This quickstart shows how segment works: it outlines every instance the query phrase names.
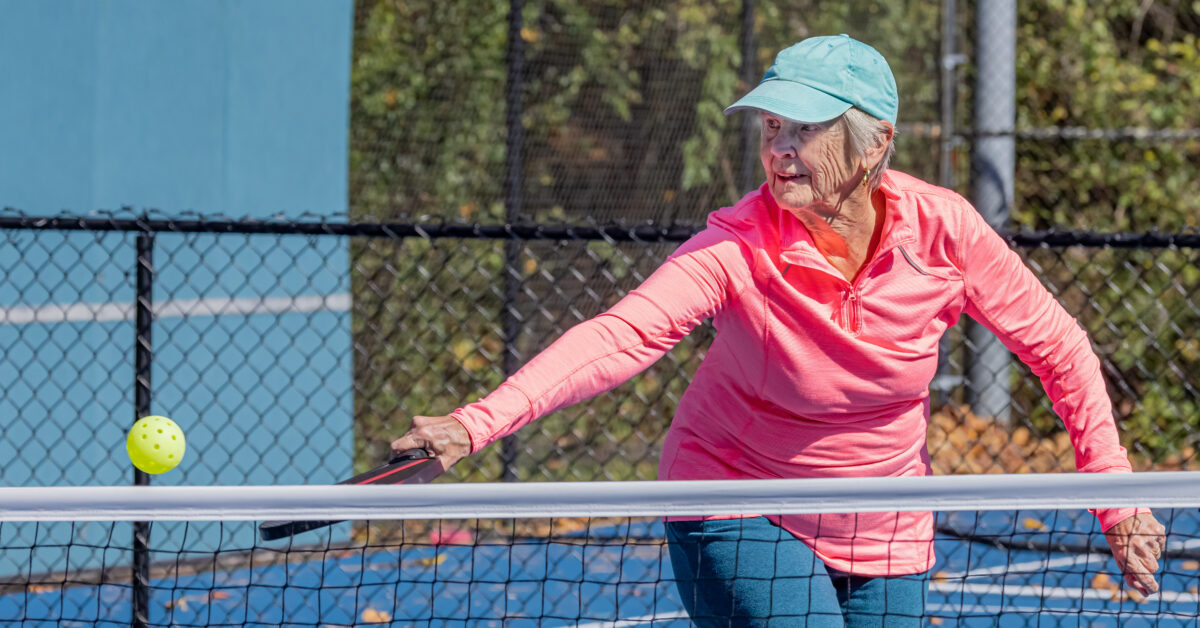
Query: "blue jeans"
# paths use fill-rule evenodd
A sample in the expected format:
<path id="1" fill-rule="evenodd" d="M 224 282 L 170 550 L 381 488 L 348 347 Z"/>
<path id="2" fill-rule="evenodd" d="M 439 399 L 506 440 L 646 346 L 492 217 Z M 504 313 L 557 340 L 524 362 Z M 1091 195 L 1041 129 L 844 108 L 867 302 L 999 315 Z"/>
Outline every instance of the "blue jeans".
<path id="1" fill-rule="evenodd" d="M 927 588 L 926 574 L 896 577 L 859 577 L 827 569 L 807 545 L 763 517 L 693 521 L 673 521 L 666 524 L 670 554 L 678 591 L 693 622 L 699 626 L 789 626 L 862 628 L 922 625 Z"/>

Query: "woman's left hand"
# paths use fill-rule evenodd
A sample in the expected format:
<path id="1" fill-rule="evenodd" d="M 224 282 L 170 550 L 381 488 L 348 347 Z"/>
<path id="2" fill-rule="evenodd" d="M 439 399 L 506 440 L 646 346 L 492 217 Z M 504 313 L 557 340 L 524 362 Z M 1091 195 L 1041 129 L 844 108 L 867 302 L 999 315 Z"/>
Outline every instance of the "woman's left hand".
<path id="1" fill-rule="evenodd" d="M 1119 522 L 1105 533 L 1109 545 L 1127 583 L 1145 596 L 1157 592 L 1159 588 L 1155 576 L 1166 544 L 1164 527 L 1151 513 L 1133 515 Z"/>

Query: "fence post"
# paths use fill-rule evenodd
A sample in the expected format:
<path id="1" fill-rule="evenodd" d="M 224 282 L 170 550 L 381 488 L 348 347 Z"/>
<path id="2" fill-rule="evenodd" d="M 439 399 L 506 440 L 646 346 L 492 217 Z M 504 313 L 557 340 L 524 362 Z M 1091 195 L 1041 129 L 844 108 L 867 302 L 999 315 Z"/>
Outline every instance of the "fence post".
<path id="1" fill-rule="evenodd" d="M 972 190 L 975 207 L 994 229 L 1006 228 L 1014 198 L 1015 145 L 1014 139 L 1015 109 L 1016 0 L 989 0 L 977 3 L 977 36 L 976 53 L 977 75 L 975 101 L 975 147 L 972 165 Z M 977 415 L 992 418 L 1004 426 L 1010 423 L 1011 385 L 1009 380 L 1010 354 L 997 338 L 976 322 L 967 329 L 972 354 L 968 367 L 968 395 L 972 411 Z"/>
<path id="2" fill-rule="evenodd" d="M 742 0 L 742 11 L 741 51 L 742 57 L 741 76 L 747 87 L 754 87 L 759 76 L 757 66 L 757 47 L 754 34 L 755 8 L 755 0 Z M 757 148 L 757 138 L 760 121 L 758 115 L 743 115 L 742 158 L 739 193 L 744 194 L 753 189 L 757 183 L 755 179 L 756 167 L 759 160 L 759 152 Z"/>
<path id="3" fill-rule="evenodd" d="M 506 87 L 506 115 L 507 135 L 505 159 L 506 169 L 504 188 L 506 211 L 506 224 L 511 226 L 519 221 L 522 208 L 522 166 L 521 155 L 524 139 L 521 97 L 524 74 L 524 41 L 522 37 L 523 17 L 523 0 L 510 0 L 506 56 L 508 68 Z M 517 344 L 520 332 L 520 322 L 516 304 L 520 289 L 519 262 L 521 241 L 514 237 L 505 241 L 504 285 L 504 302 L 501 314 L 504 338 L 503 371 L 506 378 L 514 374 L 519 367 Z M 503 438 L 501 445 L 502 481 L 513 481 L 517 479 L 515 467 L 520 448 L 516 434 Z"/>
<path id="4" fill-rule="evenodd" d="M 150 414 L 151 396 L 152 331 L 152 314 L 154 272 L 153 259 L 154 234 L 147 230 L 138 232 L 136 239 L 136 259 L 135 266 L 136 288 L 135 311 L 135 388 L 134 392 L 135 420 Z M 149 554 L 150 522 L 134 522 L 133 528 L 132 585 L 132 625 L 137 628 L 146 627 L 149 621 Z M 134 485 L 145 486 L 150 484 L 149 474 L 134 468 Z"/>
<path id="5" fill-rule="evenodd" d="M 967 59 L 957 51 L 957 0 L 942 0 L 942 11 L 941 74 L 940 94 L 941 100 L 939 185 L 952 190 L 955 186 L 954 155 L 958 142 L 956 131 L 956 112 L 958 80 L 956 68 Z M 948 332 L 939 340 L 939 354 L 936 374 L 930 386 L 935 402 L 939 404 L 948 402 L 954 389 L 962 384 L 962 376 L 955 374 L 951 354 L 957 349 Z"/>

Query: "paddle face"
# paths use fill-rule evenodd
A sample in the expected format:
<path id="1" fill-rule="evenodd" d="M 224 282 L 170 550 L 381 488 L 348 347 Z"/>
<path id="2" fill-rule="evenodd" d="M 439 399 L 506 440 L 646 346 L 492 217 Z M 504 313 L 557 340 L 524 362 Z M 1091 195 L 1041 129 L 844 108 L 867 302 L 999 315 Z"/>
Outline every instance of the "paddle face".
<path id="1" fill-rule="evenodd" d="M 412 449 L 400 453 L 394 456 L 385 464 L 338 483 L 350 485 L 393 484 L 409 483 L 416 484 L 428 483 L 438 476 L 443 470 L 437 460 L 422 449 Z M 263 541 L 275 540 L 338 523 L 340 521 L 268 521 L 259 525 L 260 537 Z"/>

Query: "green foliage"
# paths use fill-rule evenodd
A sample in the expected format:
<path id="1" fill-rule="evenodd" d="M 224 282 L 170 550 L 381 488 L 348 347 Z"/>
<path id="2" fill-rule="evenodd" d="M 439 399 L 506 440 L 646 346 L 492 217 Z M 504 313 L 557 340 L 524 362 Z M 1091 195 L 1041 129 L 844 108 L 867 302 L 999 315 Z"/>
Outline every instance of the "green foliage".
<path id="1" fill-rule="evenodd" d="M 589 216 L 599 221 L 669 219 L 687 210 L 685 218 L 695 220 L 700 215 L 685 204 L 686 198 L 713 198 L 725 124 L 721 110 L 734 97 L 738 43 L 737 31 L 722 27 L 735 17 L 741 3 L 730 0 L 683 0 L 666 7 L 638 1 L 555 0 L 537 3 L 527 12 L 528 66 L 525 89 L 526 167 L 525 197 L 531 214 L 541 217 L 546 209 L 565 208 L 568 215 Z"/>
<path id="2" fill-rule="evenodd" d="M 1196 251 L 1128 249 L 1041 249 L 1028 251 L 1027 260 L 1084 328 L 1102 360 L 1102 369 L 1127 448 L 1142 462 L 1162 462 L 1195 445 L 1200 434 L 1200 416 L 1196 411 L 1197 390 L 1193 374 L 1200 371 L 1200 355 L 1191 330 L 1200 322 L 1194 295 L 1200 294 L 1200 254 Z M 1062 429 L 1035 377 L 1022 367 L 1014 387 L 1015 404 L 1035 432 L 1045 435 Z"/>
<path id="3" fill-rule="evenodd" d="M 1047 0 L 1019 3 L 1017 128 L 1080 127 L 1095 129 L 1139 128 L 1184 130 L 1200 128 L 1200 18 L 1185 5 L 1124 0 L 1097 3 L 1080 0 Z M 1098 347 L 1127 446 L 1136 456 L 1159 462 L 1194 444 L 1200 427 L 1191 377 L 1199 365 L 1190 339 L 1200 320 L 1192 295 L 1198 290 L 1194 254 L 1167 250 L 1138 252 L 1078 251 L 1063 255 L 1064 264 L 1044 278 L 1052 284 L 1078 286 L 1065 300 Z M 1025 140 L 1019 141 L 1014 223 L 1029 229 L 1068 228 L 1107 231 L 1178 230 L 1200 226 L 1200 200 L 1195 183 L 1200 167 L 1200 141 L 1193 139 Z M 1044 403 L 1031 419 L 1045 430 L 1057 426 Z"/>
<path id="4" fill-rule="evenodd" d="M 1047 0 L 1021 3 L 1017 53 L 1018 129 L 1058 126 L 1104 129 L 1133 127 L 1182 130 L 1200 128 L 1200 18 L 1180 6 L 1178 15 L 1139 0 L 1120 0 L 1098 3 L 1081 0 Z M 1116 141 L 1090 140 L 1022 142 L 1020 146 L 1015 221 L 1020 225 L 1041 229 L 1053 226 L 1108 231 L 1176 230 L 1200 226 L 1200 195 L 1196 194 L 1196 168 L 1200 161 L 1200 139 Z"/>
<path id="5" fill-rule="evenodd" d="M 501 383 L 499 371 L 494 367 L 503 355 L 503 333 L 498 321 L 502 302 L 495 289 L 504 262 L 502 241 L 435 241 L 411 237 L 405 240 L 359 239 L 352 242 L 351 255 L 354 262 L 351 290 L 355 300 L 352 323 L 354 341 L 356 460 L 361 470 L 386 457 L 390 442 L 407 428 L 412 415 L 444 415 L 465 403 L 476 400 Z M 476 464 L 492 471 L 474 478 L 496 477 L 495 452 L 491 452 Z"/>
<path id="6" fill-rule="evenodd" d="M 504 106 L 506 18 L 507 3 L 502 0 L 462 2 L 419 0 L 369 2 L 360 0 L 356 6 L 356 33 L 351 79 L 351 206 L 356 216 L 376 218 L 462 215 L 472 219 L 498 199 L 505 145 Z"/>

